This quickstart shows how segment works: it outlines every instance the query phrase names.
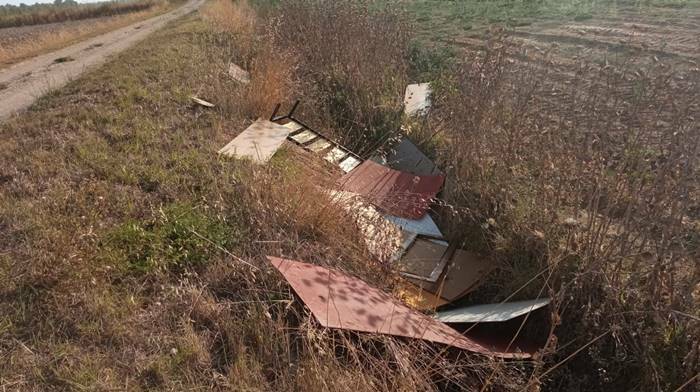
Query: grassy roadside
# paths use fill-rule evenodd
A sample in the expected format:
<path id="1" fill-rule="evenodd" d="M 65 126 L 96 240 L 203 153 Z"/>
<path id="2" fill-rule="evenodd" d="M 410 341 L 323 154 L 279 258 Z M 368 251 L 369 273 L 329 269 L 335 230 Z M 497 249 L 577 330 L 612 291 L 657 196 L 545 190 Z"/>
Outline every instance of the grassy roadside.
<path id="1" fill-rule="evenodd" d="M 33 57 L 69 46 L 76 43 L 129 25 L 171 11 L 184 3 L 178 0 L 177 2 L 166 2 L 158 3 L 147 9 L 114 16 L 76 23 L 58 24 L 46 30 L 40 29 L 23 33 L 20 38 L 4 33 L 0 28 L 0 69 Z"/>
<path id="2" fill-rule="evenodd" d="M 281 279 L 266 266 L 264 254 L 282 254 L 349 270 L 375 284 L 386 285 L 386 272 L 366 263 L 367 254 L 357 233 L 334 208 L 324 208 L 314 175 L 296 164 L 293 150 L 278 155 L 269 167 L 261 168 L 217 158 L 216 151 L 251 120 L 240 106 L 241 88 L 225 77 L 226 49 L 195 15 L 171 25 L 103 67 L 39 100 L 30 111 L 2 124 L 0 148 L 0 351 L 5 359 L 0 365 L 0 385 L 22 390 L 71 389 L 181 390 L 189 388 L 251 390 L 358 390 L 430 388 L 429 374 L 441 373 L 442 356 L 423 343 L 318 330 Z M 191 93 L 218 103 L 219 108 L 207 111 L 190 103 Z M 479 369 L 462 360 L 449 368 Z M 416 362 L 393 367 L 399 358 L 413 358 Z M 452 375 L 460 383 L 472 383 L 470 379 Z"/>

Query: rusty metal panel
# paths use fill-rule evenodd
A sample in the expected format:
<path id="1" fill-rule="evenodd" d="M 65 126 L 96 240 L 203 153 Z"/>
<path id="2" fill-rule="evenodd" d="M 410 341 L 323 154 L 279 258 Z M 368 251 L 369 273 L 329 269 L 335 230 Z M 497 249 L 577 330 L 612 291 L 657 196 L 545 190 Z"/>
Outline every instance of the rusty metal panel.
<path id="1" fill-rule="evenodd" d="M 296 261 L 267 256 L 273 265 L 281 272 L 299 297 L 311 311 L 320 324 L 326 327 L 420 339 L 452 346 L 473 352 L 507 358 L 525 358 L 528 354 L 493 352 L 475 341 L 463 336 L 448 326 L 428 316 L 407 307 L 388 294 L 370 286 L 361 280 L 330 269 Z"/>
<path id="2" fill-rule="evenodd" d="M 259 119 L 242 132 L 235 138 L 220 150 L 219 154 L 232 157 L 243 158 L 249 158 L 255 162 L 262 163 L 267 162 L 274 154 L 284 142 L 290 131 L 288 128 L 269 121 Z"/>
<path id="3" fill-rule="evenodd" d="M 441 175 L 435 176 L 418 176 L 388 168 L 370 160 L 366 160 L 355 169 L 342 177 L 339 181 L 340 186 L 344 190 L 360 194 L 366 197 L 374 204 L 389 214 L 403 218 L 418 219 L 425 215 L 433 199 L 442 187 L 445 177 Z"/>
<path id="4" fill-rule="evenodd" d="M 411 84 L 406 87 L 404 101 L 405 110 L 404 111 L 408 116 L 425 114 L 430 106 L 430 94 L 431 92 L 430 83 L 422 83 L 418 84 Z"/>
<path id="5" fill-rule="evenodd" d="M 402 275 L 416 279 L 424 280 L 430 282 L 436 282 L 441 275 L 448 261 L 448 244 L 443 241 L 438 241 L 421 238 L 417 238 L 407 250 L 398 263 Z"/>
<path id="6" fill-rule="evenodd" d="M 490 322 L 505 322 L 526 314 L 546 306 L 550 303 L 550 298 L 542 298 L 542 299 L 508 302 L 489 304 L 476 305 L 438 312 L 435 318 L 443 322 L 450 323 L 467 323 Z"/>

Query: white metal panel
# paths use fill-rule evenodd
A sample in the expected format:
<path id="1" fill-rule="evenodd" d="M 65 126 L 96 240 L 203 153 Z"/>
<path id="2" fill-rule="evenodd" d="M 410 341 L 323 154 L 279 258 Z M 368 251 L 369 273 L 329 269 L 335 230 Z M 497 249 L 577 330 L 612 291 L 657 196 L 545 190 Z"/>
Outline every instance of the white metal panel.
<path id="1" fill-rule="evenodd" d="M 438 312 L 435 318 L 443 322 L 450 323 L 465 323 L 488 322 L 504 322 L 541 308 L 549 304 L 550 298 L 542 298 L 542 299 L 478 305 Z"/>
<path id="2" fill-rule="evenodd" d="M 416 220 L 398 217 L 386 214 L 385 218 L 405 231 L 411 232 L 420 235 L 424 235 L 439 238 L 443 238 L 443 235 L 429 214 L 425 214 L 422 218 Z"/>

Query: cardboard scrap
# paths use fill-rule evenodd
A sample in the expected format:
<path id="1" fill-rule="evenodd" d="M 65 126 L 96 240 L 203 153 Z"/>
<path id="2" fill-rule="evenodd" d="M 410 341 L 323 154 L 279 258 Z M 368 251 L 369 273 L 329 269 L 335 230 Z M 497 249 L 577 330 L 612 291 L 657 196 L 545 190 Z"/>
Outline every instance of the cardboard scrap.
<path id="1" fill-rule="evenodd" d="M 371 333 L 376 333 L 423 340 L 448 345 L 477 353 L 505 358 L 527 358 L 528 354 L 513 352 L 495 352 L 483 346 L 479 342 L 466 337 L 444 324 L 428 316 L 407 307 L 388 294 L 371 286 L 359 279 L 347 275 L 341 272 L 297 261 L 267 256 L 271 263 L 284 277 L 321 325 L 327 327 Z"/>
<path id="2" fill-rule="evenodd" d="M 255 162 L 260 163 L 267 162 L 274 154 L 284 142 L 290 131 L 288 128 L 266 120 L 258 119 L 245 130 L 220 150 L 219 154 L 231 157 L 244 158 L 249 158 Z"/>

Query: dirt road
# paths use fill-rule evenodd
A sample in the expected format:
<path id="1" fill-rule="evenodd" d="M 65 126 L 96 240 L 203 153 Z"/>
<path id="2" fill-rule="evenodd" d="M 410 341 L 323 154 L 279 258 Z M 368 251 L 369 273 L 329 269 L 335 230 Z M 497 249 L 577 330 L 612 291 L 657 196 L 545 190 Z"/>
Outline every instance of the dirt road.
<path id="1" fill-rule="evenodd" d="M 39 97 L 54 89 L 61 87 L 89 68 L 104 63 L 110 55 L 120 52 L 144 38 L 170 21 L 196 10 L 205 0 L 191 0 L 179 8 L 167 13 L 90 39 L 68 47 L 22 62 L 0 71 L 0 120 L 28 107 Z"/>

